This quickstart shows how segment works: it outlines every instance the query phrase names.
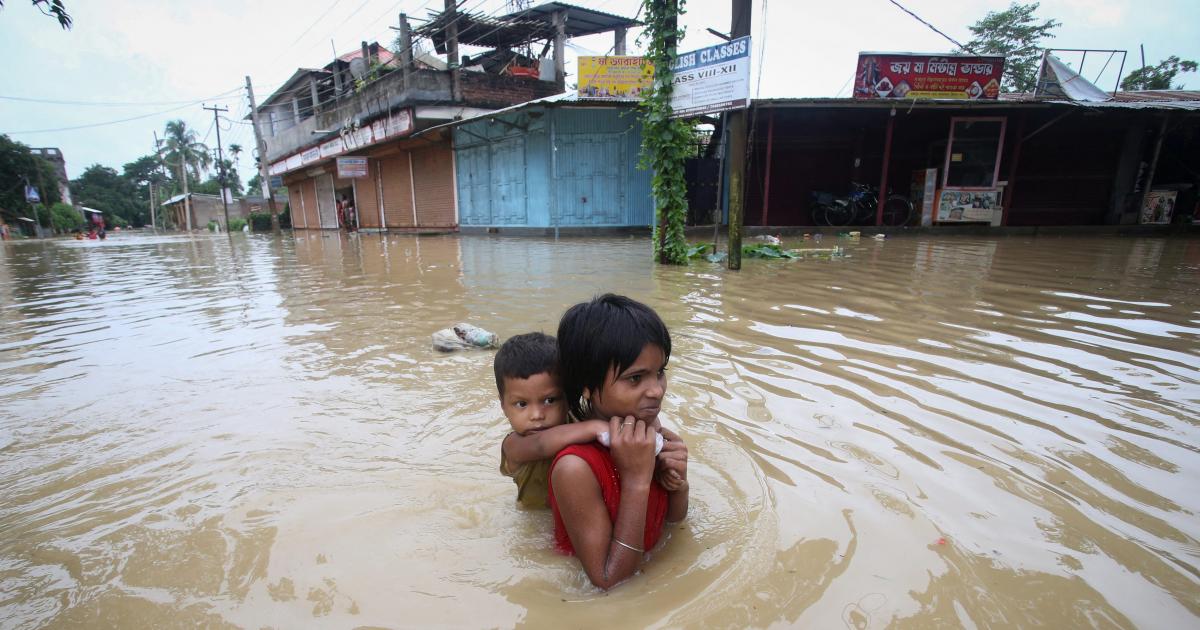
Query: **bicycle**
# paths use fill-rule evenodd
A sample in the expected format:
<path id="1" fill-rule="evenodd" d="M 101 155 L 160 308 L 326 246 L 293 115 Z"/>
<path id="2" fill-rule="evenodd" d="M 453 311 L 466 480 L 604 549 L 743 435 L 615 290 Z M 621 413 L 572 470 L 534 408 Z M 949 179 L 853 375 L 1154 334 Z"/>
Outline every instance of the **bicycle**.
<path id="1" fill-rule="evenodd" d="M 837 227 L 859 224 L 874 224 L 878 206 L 877 189 L 869 186 L 852 182 L 850 194 L 844 198 L 838 198 L 829 193 L 813 192 L 813 218 L 816 223 Z M 885 199 L 883 211 L 883 225 L 894 226 L 906 225 L 912 217 L 913 205 L 907 198 L 898 194 L 891 194 Z"/>

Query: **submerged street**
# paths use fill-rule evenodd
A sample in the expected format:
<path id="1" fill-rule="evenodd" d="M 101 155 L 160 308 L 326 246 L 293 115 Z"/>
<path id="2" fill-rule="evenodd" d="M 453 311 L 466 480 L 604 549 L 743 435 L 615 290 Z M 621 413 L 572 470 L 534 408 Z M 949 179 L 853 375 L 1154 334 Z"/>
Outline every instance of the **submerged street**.
<path id="1" fill-rule="evenodd" d="M 547 626 L 569 617 L 576 627 L 1000 627 L 1188 627 L 1200 616 L 1200 305 L 1200 239 L 1121 237 L 911 237 L 822 243 L 846 247 L 842 260 L 746 261 L 740 273 L 701 260 L 680 268 L 652 265 L 647 237 L 560 239 L 307 232 L 283 235 L 115 235 L 102 242 L 55 240 L 4 243 L 0 248 L 0 616 L 11 627 L 113 625 L 127 627 L 206 626 Z M 429 335 L 462 320 L 508 336 L 536 329 L 552 334 L 565 307 L 609 289 L 646 302 L 663 316 L 675 340 L 663 417 L 690 444 L 691 512 L 636 577 L 606 595 L 592 588 L 577 562 L 552 552 L 550 514 L 516 509 L 512 482 L 498 473 L 500 441 L 509 429 L 496 401 L 491 351 L 438 354 Z"/>

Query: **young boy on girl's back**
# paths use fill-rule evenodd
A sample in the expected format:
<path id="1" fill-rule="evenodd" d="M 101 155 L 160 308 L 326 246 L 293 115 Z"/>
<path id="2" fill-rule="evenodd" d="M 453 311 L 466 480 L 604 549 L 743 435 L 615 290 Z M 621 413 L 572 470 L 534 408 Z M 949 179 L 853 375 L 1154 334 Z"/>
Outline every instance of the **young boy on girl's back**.
<path id="1" fill-rule="evenodd" d="M 518 503 L 527 508 L 546 508 L 547 504 L 549 468 L 553 457 L 566 446 L 596 441 L 609 427 L 609 423 L 597 420 L 569 423 L 566 403 L 558 376 L 558 352 L 556 338 L 540 333 L 529 333 L 508 338 L 494 358 L 494 374 L 502 408 L 514 431 L 503 439 L 500 470 L 502 474 L 512 477 L 518 488 Z"/>

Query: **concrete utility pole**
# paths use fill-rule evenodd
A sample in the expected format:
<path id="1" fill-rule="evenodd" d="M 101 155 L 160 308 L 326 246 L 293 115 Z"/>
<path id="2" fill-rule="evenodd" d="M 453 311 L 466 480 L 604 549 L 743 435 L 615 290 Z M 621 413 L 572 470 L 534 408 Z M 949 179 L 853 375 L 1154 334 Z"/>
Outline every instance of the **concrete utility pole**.
<path id="1" fill-rule="evenodd" d="M 448 65 L 451 73 L 452 87 L 452 99 L 457 102 L 461 100 L 460 69 L 460 61 L 458 45 L 458 25 L 457 8 L 458 0 L 444 0 L 444 16 L 448 20 L 445 30 L 445 36 Z"/>
<path id="2" fill-rule="evenodd" d="M 269 175 L 266 144 L 262 136 L 254 94 L 250 76 L 246 75 L 246 86 L 252 118 L 252 122 L 259 159 L 258 164 L 263 196 L 266 199 L 271 220 L 272 232 L 276 234 L 280 233 L 280 226 Z"/>
<path id="3" fill-rule="evenodd" d="M 744 203 L 747 135 L 746 128 L 747 109 L 740 109 L 729 112 L 728 116 L 729 130 L 729 141 L 727 157 L 730 163 L 728 246 L 727 267 L 733 271 L 741 268 L 742 231 L 744 215 Z M 752 14 L 751 0 L 732 0 L 731 39 L 750 35 Z"/>
<path id="4" fill-rule="evenodd" d="M 203 109 L 212 111 L 214 116 L 214 125 L 216 129 L 218 146 L 218 159 L 217 161 L 219 182 L 221 186 L 221 196 L 224 208 L 225 224 L 225 230 L 229 233 L 230 227 L 228 209 L 228 201 L 226 197 L 226 176 L 223 163 L 223 152 L 221 140 L 220 127 L 218 116 L 220 112 L 228 112 L 228 108 L 215 106 L 213 107 L 202 106 Z"/>
<path id="5" fill-rule="evenodd" d="M 152 228 L 152 230 L 156 230 L 155 219 L 155 194 L 153 181 L 151 179 L 148 183 L 148 188 L 149 206 Z"/>

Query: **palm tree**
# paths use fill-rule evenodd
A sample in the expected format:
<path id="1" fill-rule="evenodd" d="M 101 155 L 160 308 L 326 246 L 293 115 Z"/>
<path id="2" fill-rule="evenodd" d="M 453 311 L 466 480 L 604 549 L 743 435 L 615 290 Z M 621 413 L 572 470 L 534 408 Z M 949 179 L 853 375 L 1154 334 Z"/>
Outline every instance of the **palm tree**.
<path id="1" fill-rule="evenodd" d="M 187 196 L 189 192 L 187 175 L 189 168 L 199 182 L 201 172 L 207 170 L 211 160 L 207 146 L 197 140 L 197 133 L 192 129 L 188 128 L 186 122 L 182 120 L 168 121 L 165 128 L 166 160 L 178 168 L 183 189 L 186 229 L 190 232 L 192 228 L 190 201 Z"/>

